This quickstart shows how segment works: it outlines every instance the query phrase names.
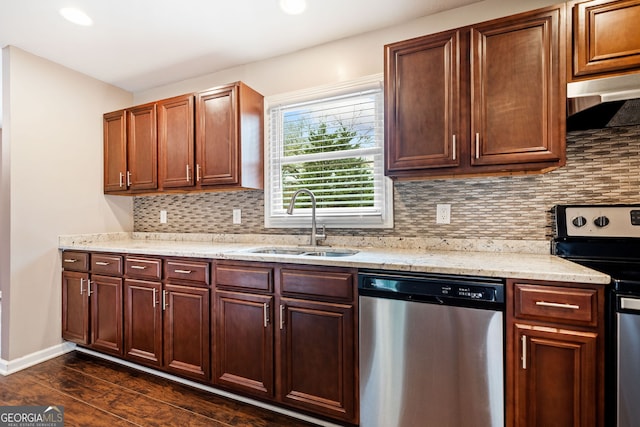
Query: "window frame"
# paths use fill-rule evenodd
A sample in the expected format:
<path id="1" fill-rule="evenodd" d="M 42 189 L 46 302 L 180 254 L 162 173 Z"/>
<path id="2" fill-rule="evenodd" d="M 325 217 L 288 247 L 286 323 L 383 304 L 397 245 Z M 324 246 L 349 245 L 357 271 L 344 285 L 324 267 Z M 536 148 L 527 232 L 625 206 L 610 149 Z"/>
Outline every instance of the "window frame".
<path id="1" fill-rule="evenodd" d="M 273 187 L 272 176 L 272 159 L 271 110 L 273 106 L 293 104 L 330 98 L 375 89 L 383 89 L 383 73 L 377 74 L 343 82 L 325 85 L 307 89 L 271 96 L 265 98 L 265 136 L 264 217 L 265 228 L 309 228 L 311 219 L 311 208 L 296 208 L 292 215 L 272 212 L 272 191 Z M 316 211 L 316 218 L 319 227 L 323 225 L 327 228 L 377 228 L 384 229 L 393 228 L 393 181 L 384 175 L 384 119 L 378 137 L 380 142 L 379 153 L 381 163 L 379 169 L 381 175 L 375 179 L 380 180 L 381 190 L 381 197 L 380 212 L 375 214 L 360 212 L 346 213 L 347 212 L 328 214 L 323 212 L 319 207 Z M 383 110 L 384 102 L 382 96 L 382 101 L 377 107 Z M 309 196 L 301 195 L 301 200 Z"/>

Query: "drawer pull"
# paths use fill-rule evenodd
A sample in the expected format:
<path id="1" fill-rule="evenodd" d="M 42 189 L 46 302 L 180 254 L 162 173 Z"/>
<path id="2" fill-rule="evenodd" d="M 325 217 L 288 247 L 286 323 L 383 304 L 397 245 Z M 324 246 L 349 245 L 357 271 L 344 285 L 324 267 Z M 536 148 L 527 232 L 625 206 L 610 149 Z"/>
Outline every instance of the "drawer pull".
<path id="1" fill-rule="evenodd" d="M 285 310 L 285 306 L 281 304 L 280 307 L 280 328 L 281 330 L 284 329 L 284 322 Z"/>
<path id="2" fill-rule="evenodd" d="M 68 263 L 74 263 L 79 261 L 78 259 L 74 259 L 68 258 L 63 260 L 65 261 L 63 262 Z"/>
<path id="3" fill-rule="evenodd" d="M 157 304 L 156 297 L 157 293 L 157 289 L 155 288 L 153 288 L 152 291 L 152 296 L 153 300 L 152 303 L 152 307 L 155 308 Z"/>
<path id="4" fill-rule="evenodd" d="M 96 261 L 95 264 L 101 266 L 107 266 L 111 263 L 108 262 Z"/>
<path id="5" fill-rule="evenodd" d="M 527 368 L 527 339 L 526 335 L 523 335 L 521 339 L 522 345 L 522 369 L 526 370 Z"/>
<path id="6" fill-rule="evenodd" d="M 82 277 L 80 280 L 80 295 L 83 295 L 83 284 L 84 280 Z"/>
<path id="7" fill-rule="evenodd" d="M 165 311 L 169 305 L 169 302 L 167 297 L 168 295 L 168 291 L 164 290 L 165 291 L 162 291 L 163 302 L 162 303 L 162 310 Z"/>
<path id="8" fill-rule="evenodd" d="M 87 280 L 87 295 L 89 298 L 92 294 L 91 287 L 92 282 L 91 280 Z M 95 284 L 95 281 L 94 282 Z"/>
<path id="9" fill-rule="evenodd" d="M 143 270 L 147 268 L 147 266 L 132 265 L 131 268 L 132 269 Z"/>
<path id="10" fill-rule="evenodd" d="M 187 270 L 178 269 L 174 270 L 175 273 L 182 274 L 191 274 L 192 272 L 192 270 Z"/>
<path id="11" fill-rule="evenodd" d="M 269 321 L 268 311 L 269 309 L 269 305 L 268 303 L 264 303 L 263 306 L 264 321 L 264 325 L 265 329 L 268 325 Z"/>
<path id="12" fill-rule="evenodd" d="M 580 310 L 580 305 L 561 303 L 557 303 L 541 301 L 536 301 L 536 305 L 540 306 L 558 308 L 568 309 L 575 310 Z"/>

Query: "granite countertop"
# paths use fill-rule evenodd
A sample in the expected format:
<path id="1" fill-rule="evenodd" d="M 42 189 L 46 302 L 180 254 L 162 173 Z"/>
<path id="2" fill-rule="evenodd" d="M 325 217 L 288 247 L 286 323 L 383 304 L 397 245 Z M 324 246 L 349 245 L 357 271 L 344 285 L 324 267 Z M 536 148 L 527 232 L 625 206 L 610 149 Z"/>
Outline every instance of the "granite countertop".
<path id="1" fill-rule="evenodd" d="M 418 240 L 406 239 L 378 239 L 374 241 L 362 239 L 335 239 L 329 244 L 335 248 L 346 248 L 359 250 L 356 254 L 344 257 L 304 256 L 296 255 L 252 253 L 254 249 L 285 247 L 304 245 L 307 236 L 186 235 L 154 233 L 107 233 L 86 235 L 59 236 L 59 249 L 166 256 L 272 262 L 392 270 L 524 279 L 606 284 L 610 282 L 610 276 L 543 252 L 548 250 L 548 243 L 540 242 L 450 241 L 435 239 Z"/>

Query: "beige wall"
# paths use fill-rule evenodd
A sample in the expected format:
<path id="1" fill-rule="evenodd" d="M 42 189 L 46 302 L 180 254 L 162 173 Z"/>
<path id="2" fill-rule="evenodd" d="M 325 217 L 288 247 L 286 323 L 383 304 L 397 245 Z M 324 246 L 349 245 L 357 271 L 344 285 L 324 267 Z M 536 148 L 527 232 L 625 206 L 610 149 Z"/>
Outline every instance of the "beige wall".
<path id="1" fill-rule="evenodd" d="M 8 47 L 3 50 L 4 122 L 0 177 L 0 286 L 3 293 L 1 358 L 9 361 L 62 343 L 60 333 L 61 317 L 60 258 L 58 250 L 58 235 L 132 230 L 132 199 L 102 195 L 102 113 L 131 105 L 132 94 L 30 54 L 14 47 Z"/>
<path id="2" fill-rule="evenodd" d="M 148 90 L 135 93 L 135 103 L 139 104 L 223 84 L 241 80 L 267 96 L 356 78 L 383 72 L 383 48 L 385 44 L 458 27 L 562 2 L 545 0 L 489 0 L 423 18 L 382 30 L 368 33 L 271 59 L 262 61 Z"/>

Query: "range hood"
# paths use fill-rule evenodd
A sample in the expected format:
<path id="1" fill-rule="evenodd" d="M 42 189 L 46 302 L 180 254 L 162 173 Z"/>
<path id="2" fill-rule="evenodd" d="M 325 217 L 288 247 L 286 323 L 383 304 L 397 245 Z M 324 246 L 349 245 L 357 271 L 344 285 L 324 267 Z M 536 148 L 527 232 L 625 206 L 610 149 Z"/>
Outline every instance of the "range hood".
<path id="1" fill-rule="evenodd" d="M 640 125 L 640 73 L 575 82 L 567 83 L 567 131 L 622 126 Z"/>

